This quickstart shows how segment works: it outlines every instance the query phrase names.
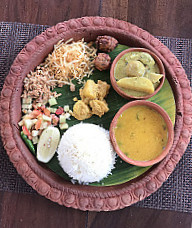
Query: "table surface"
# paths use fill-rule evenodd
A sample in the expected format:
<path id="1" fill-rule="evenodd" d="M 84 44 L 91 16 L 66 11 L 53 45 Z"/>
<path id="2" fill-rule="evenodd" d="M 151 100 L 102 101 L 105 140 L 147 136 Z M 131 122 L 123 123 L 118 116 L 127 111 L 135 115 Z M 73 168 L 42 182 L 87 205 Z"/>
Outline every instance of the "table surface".
<path id="1" fill-rule="evenodd" d="M 53 25 L 59 22 L 74 18 L 85 16 L 101 16 L 112 17 L 130 22 L 148 31 L 155 36 L 164 36 L 173 37 L 192 38 L 192 0 L 96 0 L 92 1 L 88 0 L 40 0 L 29 0 L 25 1 L 13 0 L 0 0 L 0 21 L 23 22 L 36 24 Z M 82 227 L 98 228 L 103 227 L 107 228 L 118 227 L 131 227 L 136 228 L 151 227 L 162 228 L 160 227 L 188 228 L 192 228 L 192 215 L 188 213 L 180 213 L 178 212 L 139 208 L 133 206 L 116 211 L 110 212 L 84 212 L 58 205 L 41 196 L 32 194 L 25 194 L 10 192 L 0 192 L 0 227 L 61 227 Z"/>

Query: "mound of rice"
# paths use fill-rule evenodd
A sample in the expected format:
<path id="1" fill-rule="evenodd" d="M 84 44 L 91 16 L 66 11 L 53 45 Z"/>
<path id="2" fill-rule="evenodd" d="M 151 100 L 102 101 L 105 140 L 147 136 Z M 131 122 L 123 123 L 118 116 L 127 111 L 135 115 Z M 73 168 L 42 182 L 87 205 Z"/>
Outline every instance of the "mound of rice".
<path id="1" fill-rule="evenodd" d="M 94 124 L 80 123 L 71 127 L 66 131 L 62 137 L 57 151 L 58 155 L 58 159 L 62 168 L 73 180 L 77 180 L 81 184 L 87 184 L 90 182 L 98 182 L 109 175 L 114 167 L 116 155 L 110 142 L 109 132 L 103 128 Z"/>

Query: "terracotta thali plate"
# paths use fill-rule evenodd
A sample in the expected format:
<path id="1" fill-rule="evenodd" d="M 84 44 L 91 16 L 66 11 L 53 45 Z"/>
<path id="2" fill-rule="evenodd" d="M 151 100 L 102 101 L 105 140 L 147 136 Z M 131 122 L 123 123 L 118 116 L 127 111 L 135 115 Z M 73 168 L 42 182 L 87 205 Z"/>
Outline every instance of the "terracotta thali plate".
<path id="1" fill-rule="evenodd" d="M 74 19 L 60 23 L 55 26 L 48 29 L 28 43 L 16 58 L 5 81 L 1 95 L 1 134 L 4 145 L 8 155 L 18 172 L 25 180 L 30 185 L 40 194 L 53 201 L 65 206 L 70 207 L 77 208 L 81 210 L 100 211 L 108 211 L 120 209 L 142 200 L 160 188 L 163 183 L 173 171 L 176 165 L 185 151 L 189 142 L 192 130 L 192 99 L 190 85 L 186 75 L 180 63 L 170 50 L 157 39 L 144 30 L 136 26 L 126 22 L 110 18 L 96 17 L 83 17 L 85 18 Z M 107 187 L 99 187 L 78 185 L 74 185 L 70 182 L 66 181 L 50 170 L 38 163 L 34 157 L 29 151 L 20 137 L 20 133 L 16 126 L 21 117 L 21 103 L 20 99 L 22 91 L 22 82 L 27 73 L 41 63 L 44 59 L 53 49 L 53 45 L 62 39 L 67 40 L 72 37 L 76 40 L 83 38 L 87 41 L 95 40 L 98 35 L 110 35 L 118 39 L 120 43 L 135 47 L 141 47 L 148 48 L 160 57 L 166 69 L 166 76 L 174 92 L 176 107 L 175 136 L 173 145 L 168 155 L 165 159 L 142 176 L 124 184 Z"/>

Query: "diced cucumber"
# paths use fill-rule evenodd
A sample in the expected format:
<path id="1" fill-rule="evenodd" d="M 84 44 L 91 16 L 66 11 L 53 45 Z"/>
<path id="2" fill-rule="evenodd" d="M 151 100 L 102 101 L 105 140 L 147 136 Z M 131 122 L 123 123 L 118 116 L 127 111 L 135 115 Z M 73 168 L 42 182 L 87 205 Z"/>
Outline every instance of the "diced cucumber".
<path id="1" fill-rule="evenodd" d="M 46 121 L 51 121 L 51 117 L 47 116 L 43 114 L 43 120 Z"/>
<path id="2" fill-rule="evenodd" d="M 42 105 L 41 103 L 37 103 L 36 106 L 40 108 Z"/>
<path id="3" fill-rule="evenodd" d="M 33 138 L 32 136 L 32 140 L 33 144 L 37 144 L 39 140 L 38 141 L 38 136 L 34 136 Z"/>
<path id="4" fill-rule="evenodd" d="M 52 113 L 56 113 L 57 109 L 58 108 L 54 108 L 48 107 L 46 108 Z"/>
<path id="5" fill-rule="evenodd" d="M 32 109 L 32 104 L 22 104 L 22 109 Z"/>
<path id="6" fill-rule="evenodd" d="M 67 112 L 69 112 L 70 108 L 69 110 L 69 105 L 65 105 L 64 107 L 64 111 Z"/>
<path id="7" fill-rule="evenodd" d="M 66 119 L 70 120 L 70 115 L 71 117 L 70 113 L 65 113 L 64 115 Z"/>
<path id="8" fill-rule="evenodd" d="M 22 104 L 31 104 L 32 102 L 32 98 L 30 97 L 26 97 L 28 98 L 22 98 Z"/>
<path id="9" fill-rule="evenodd" d="M 59 119 L 60 124 L 66 123 L 66 119 L 65 115 L 61 115 L 60 114 Z"/>
<path id="10" fill-rule="evenodd" d="M 51 108 L 51 113 L 56 113 L 57 109 L 58 108 Z"/>
<path id="11" fill-rule="evenodd" d="M 32 105 L 31 103 L 28 107 L 29 111 L 30 110 L 32 109 Z"/>
<path id="12" fill-rule="evenodd" d="M 27 104 L 27 98 L 22 98 L 22 104 Z"/>
<path id="13" fill-rule="evenodd" d="M 48 122 L 46 121 L 42 121 L 40 129 L 44 129 L 48 127 Z"/>
<path id="14" fill-rule="evenodd" d="M 39 131 L 35 130 L 33 130 L 32 133 L 32 137 L 38 136 Z"/>
<path id="15" fill-rule="evenodd" d="M 34 123 L 34 121 L 29 119 L 25 119 L 27 120 L 24 120 L 24 124 L 28 130 L 30 130 Z"/>
<path id="16" fill-rule="evenodd" d="M 32 121 L 34 125 L 36 123 L 38 119 L 33 119 L 30 121 Z"/>
<path id="17" fill-rule="evenodd" d="M 22 119 L 18 124 L 19 126 L 23 126 L 24 125 L 24 121 Z"/>
<path id="18" fill-rule="evenodd" d="M 57 104 L 57 102 L 56 98 L 52 97 L 48 100 L 48 101 L 51 107 L 52 106 Z"/>
<path id="19" fill-rule="evenodd" d="M 63 130 L 68 129 L 68 127 L 69 127 L 67 123 L 63 123 L 59 124 L 60 129 Z"/>

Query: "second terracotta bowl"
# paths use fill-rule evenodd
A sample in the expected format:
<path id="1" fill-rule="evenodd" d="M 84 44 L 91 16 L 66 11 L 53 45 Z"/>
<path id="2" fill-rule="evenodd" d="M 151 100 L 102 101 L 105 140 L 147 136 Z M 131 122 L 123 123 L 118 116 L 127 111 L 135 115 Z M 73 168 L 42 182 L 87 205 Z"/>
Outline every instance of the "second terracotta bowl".
<path id="1" fill-rule="evenodd" d="M 148 49 L 144 48 L 130 48 L 121 52 L 114 60 L 111 66 L 110 73 L 110 77 L 111 83 L 114 89 L 118 94 L 127 99 L 147 99 L 153 96 L 160 90 L 163 85 L 165 78 L 165 71 L 164 66 L 162 62 L 158 56 Z M 159 69 L 160 74 L 163 74 L 163 76 L 160 80 L 160 84 L 158 86 L 155 90 L 154 93 L 144 96 L 137 96 L 139 97 L 129 95 L 125 93 L 122 89 L 117 86 L 117 83 L 114 75 L 115 67 L 117 63 L 123 55 L 124 55 L 131 52 L 145 52 L 151 55 L 157 64 Z"/>
<path id="2" fill-rule="evenodd" d="M 144 167 L 153 165 L 159 162 L 166 157 L 172 145 L 174 136 L 174 131 L 172 122 L 165 110 L 155 103 L 149 101 L 141 100 L 136 100 L 138 101 L 133 101 L 126 104 L 119 110 L 113 119 L 111 123 L 109 132 L 110 134 L 110 138 L 113 146 L 116 152 L 119 156 L 123 160 L 128 163 L 138 166 L 140 166 Z M 115 130 L 117 123 L 118 119 L 123 112 L 131 107 L 135 106 L 139 106 L 138 105 L 146 106 L 151 108 L 158 112 L 161 115 L 165 122 L 167 126 L 168 132 L 168 138 L 167 143 L 164 149 L 165 150 L 162 150 L 161 154 L 156 157 L 155 159 L 146 161 L 140 161 L 134 160 L 130 158 L 121 151 L 117 143 L 115 135 Z"/>

